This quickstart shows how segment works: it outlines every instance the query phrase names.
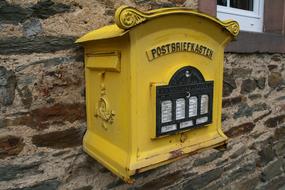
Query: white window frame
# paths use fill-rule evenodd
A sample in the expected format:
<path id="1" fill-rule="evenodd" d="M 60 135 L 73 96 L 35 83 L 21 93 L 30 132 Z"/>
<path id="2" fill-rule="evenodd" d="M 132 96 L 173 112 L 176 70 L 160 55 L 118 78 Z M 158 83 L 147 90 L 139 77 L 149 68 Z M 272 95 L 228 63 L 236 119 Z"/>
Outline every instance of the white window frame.
<path id="1" fill-rule="evenodd" d="M 243 31 L 259 32 L 263 32 L 263 20 L 264 4 L 264 0 L 253 0 L 253 11 L 251 11 L 240 9 L 229 7 L 230 5 L 230 0 L 227 0 L 227 6 L 223 6 L 217 5 L 217 17 L 222 20 L 232 19 L 238 21 L 240 26 L 240 29 Z"/>

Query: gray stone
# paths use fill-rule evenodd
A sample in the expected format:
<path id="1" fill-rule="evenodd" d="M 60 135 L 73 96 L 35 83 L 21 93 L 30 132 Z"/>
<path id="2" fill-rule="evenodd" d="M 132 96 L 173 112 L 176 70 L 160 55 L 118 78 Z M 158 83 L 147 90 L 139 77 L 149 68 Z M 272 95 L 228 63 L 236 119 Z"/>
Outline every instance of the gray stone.
<path id="1" fill-rule="evenodd" d="M 233 118 L 236 119 L 242 117 L 248 117 L 252 116 L 253 112 L 253 109 L 252 108 L 247 105 L 249 104 L 243 103 L 241 104 L 240 104 L 238 109 L 236 113 L 235 111 Z"/>
<path id="2" fill-rule="evenodd" d="M 59 50 L 70 49 L 76 47 L 74 43 L 75 39 L 75 37 L 69 36 L 59 36 L 61 37 L 53 36 L 35 36 L 34 38 L 20 37 L 14 37 L 4 38 L 0 39 L 0 54 L 5 54 L 26 53 L 41 53 L 54 52 Z"/>
<path id="3" fill-rule="evenodd" d="M 56 3 L 51 0 L 41 0 L 31 7 L 22 7 L 18 5 L 10 4 L 6 1 L 1 1 L 0 6 L 0 22 L 3 23 L 14 24 L 18 24 L 19 22 L 23 22 L 28 19 L 32 17 L 34 17 L 44 19 L 56 14 L 65 12 L 69 12 L 73 10 L 71 6 L 60 3 Z"/>
<path id="4" fill-rule="evenodd" d="M 264 181 L 268 181 L 276 176 L 281 175 L 282 173 L 282 164 L 283 164 L 281 159 L 280 159 L 273 161 L 268 164 L 263 170 L 261 174 L 261 180 Z"/>
<path id="5" fill-rule="evenodd" d="M 32 143 L 38 147 L 47 147 L 56 149 L 60 149 L 70 147 L 78 146 L 82 144 L 82 140 L 84 131 L 82 128 L 71 128 L 61 131 L 56 131 L 44 134 L 40 134 L 32 136 Z"/>
<path id="6" fill-rule="evenodd" d="M 277 72 L 273 72 L 269 75 L 268 80 L 268 84 L 271 88 L 275 88 L 281 85 L 283 81 L 283 78 L 281 73 Z"/>
<path id="7" fill-rule="evenodd" d="M 262 78 L 255 79 L 257 87 L 260 89 L 264 89 L 265 87 L 266 82 L 266 78 L 264 77 L 260 77 Z"/>
<path id="8" fill-rule="evenodd" d="M 6 106 L 12 105 L 15 97 L 15 93 L 16 83 L 17 83 L 15 74 L 13 71 L 9 70 L 2 66 L 0 66 L 0 108 L 1 106 L 1 105 Z"/>
<path id="9" fill-rule="evenodd" d="M 241 103 L 243 104 L 240 104 L 238 109 L 236 113 L 234 115 L 234 119 L 236 119 L 242 117 L 249 117 L 253 115 L 253 112 L 264 111 L 264 110 L 268 110 L 271 108 L 265 103 L 261 103 L 255 104 L 251 107 L 250 107 L 245 103 Z"/>
<path id="10" fill-rule="evenodd" d="M 270 109 L 270 105 L 269 107 L 266 103 L 257 103 L 259 104 L 255 104 L 251 107 L 253 111 L 254 112 L 268 110 Z"/>
<path id="11" fill-rule="evenodd" d="M 230 158 L 233 159 L 242 155 L 246 150 L 247 149 L 245 145 L 241 143 L 240 143 L 236 145 L 232 148 L 232 154 L 231 152 Z"/>
<path id="12" fill-rule="evenodd" d="M 285 96 L 282 96 L 277 98 L 274 100 L 281 101 L 285 100 Z"/>
<path id="13" fill-rule="evenodd" d="M 285 185 L 285 176 L 278 176 L 274 178 L 273 179 L 266 183 L 261 184 L 255 188 L 257 189 L 255 190 L 281 190 Z"/>
<path id="14" fill-rule="evenodd" d="M 276 61 L 281 61 L 281 56 L 279 55 L 273 55 L 271 58 L 272 60 L 278 62 Z"/>
<path id="15" fill-rule="evenodd" d="M 223 155 L 223 152 L 221 151 L 216 151 L 212 152 L 208 155 L 206 157 L 198 158 L 194 161 L 193 166 L 197 166 L 206 164 L 214 160 L 215 160 Z"/>
<path id="16" fill-rule="evenodd" d="M 25 21 L 23 24 L 24 35 L 27 37 L 35 36 L 36 35 L 42 32 L 42 28 L 41 23 L 39 19 L 32 18 L 32 19 Z"/>
<path id="17" fill-rule="evenodd" d="M 213 181 L 217 179 L 222 175 L 223 171 L 223 169 L 221 168 L 216 168 L 201 174 L 194 178 L 185 182 L 183 185 L 183 189 L 186 190 L 192 190 L 201 189 L 201 188 L 206 186 Z"/>
<path id="18" fill-rule="evenodd" d="M 285 139 L 284 136 L 282 140 L 281 138 L 276 144 L 275 143 L 273 147 L 277 155 L 281 157 L 284 156 L 285 156 Z"/>
<path id="19" fill-rule="evenodd" d="M 271 145 L 267 145 L 267 146 L 261 148 L 261 149 L 258 153 L 260 157 L 260 163 L 258 163 L 262 166 L 263 166 L 267 164 L 275 158 L 275 154 L 273 150 Z"/>
<path id="20" fill-rule="evenodd" d="M 285 125 L 283 125 L 279 127 L 275 130 L 274 136 L 274 140 L 276 141 L 283 140 L 285 139 Z"/>
<path id="21" fill-rule="evenodd" d="M 275 65 L 271 64 L 267 66 L 270 72 L 271 71 L 277 69 L 278 69 L 278 65 Z"/>
<path id="22" fill-rule="evenodd" d="M 32 12 L 32 16 L 35 17 L 43 19 L 45 19 L 51 16 L 59 13 L 68 12 L 72 10 L 70 6 L 60 3 L 56 3 L 51 0 L 40 0 L 38 3 L 31 7 Z"/>
<path id="23" fill-rule="evenodd" d="M 86 186 L 74 189 L 75 190 L 92 190 L 93 188 L 93 186 L 89 185 L 87 186 Z"/>
<path id="24" fill-rule="evenodd" d="M 252 69 L 244 68 L 232 68 L 232 73 L 234 78 L 247 78 L 251 75 L 252 71 Z"/>
<path id="25" fill-rule="evenodd" d="M 17 179 L 21 178 L 25 176 L 31 176 L 43 173 L 43 171 L 39 169 L 39 167 L 41 163 L 39 162 L 35 162 L 30 164 L 24 165 L 8 165 L 0 166 L 0 181 L 8 181 Z"/>
<path id="26" fill-rule="evenodd" d="M 239 181 L 231 185 L 232 184 L 228 184 L 230 185 L 230 189 L 237 190 L 251 190 L 255 189 L 255 188 L 259 183 L 260 182 L 259 177 L 255 176 L 254 177 L 250 176 L 246 177 Z"/>
<path id="27" fill-rule="evenodd" d="M 0 23 L 12 24 L 16 24 L 25 20 L 31 15 L 31 11 L 30 9 L 26 9 L 16 5 L 12 5 L 10 4 L 6 1 L 1 1 L 0 4 Z"/>
<path id="28" fill-rule="evenodd" d="M 245 163 L 246 164 L 241 164 L 239 163 L 237 168 L 233 170 L 225 176 L 227 176 L 227 181 L 230 182 L 237 180 L 237 179 L 245 176 L 245 175 L 247 176 L 255 171 L 256 167 L 256 163 L 255 160 L 251 160 Z"/>
<path id="29" fill-rule="evenodd" d="M 285 122 L 285 114 L 281 115 L 280 115 L 272 117 L 268 119 L 264 122 L 265 126 L 269 128 L 274 128 L 281 124 Z"/>
<path id="30" fill-rule="evenodd" d="M 33 100 L 32 93 L 28 87 L 26 86 L 25 86 L 21 89 L 17 89 L 20 97 L 21 97 L 21 100 L 23 104 L 26 109 L 30 108 Z"/>
<path id="31" fill-rule="evenodd" d="M 223 108 L 234 106 L 240 103 L 245 100 L 246 100 L 246 98 L 242 96 L 235 96 L 237 97 L 223 98 L 222 104 Z"/>
<path id="32" fill-rule="evenodd" d="M 248 96 L 250 100 L 254 100 L 258 99 L 262 97 L 262 95 L 258 94 L 251 94 Z"/>
<path id="33" fill-rule="evenodd" d="M 6 127 L 6 120 L 2 119 L 0 119 L 0 129 Z"/>
<path id="34" fill-rule="evenodd" d="M 47 180 L 35 185 L 30 187 L 26 187 L 13 189 L 11 190 L 58 190 L 58 185 L 59 187 L 60 183 L 57 179 L 49 179 L 51 180 Z"/>
<path id="35" fill-rule="evenodd" d="M 155 190 L 156 189 L 160 189 L 160 188 L 169 186 L 178 181 L 183 179 L 183 172 L 181 169 L 180 171 L 170 172 L 169 173 L 162 176 L 160 176 L 154 179 L 153 180 L 146 183 L 141 186 L 137 187 L 134 188 L 137 190 L 142 190 L 147 189 L 151 190 L 151 189 Z M 122 184 L 122 182 L 120 179 L 119 181 L 115 181 L 115 184 L 114 182 L 107 185 L 107 189 L 109 189 L 117 187 L 117 186 Z"/>
<path id="36" fill-rule="evenodd" d="M 256 89 L 257 85 L 255 80 L 247 79 L 243 81 L 241 87 L 241 94 L 245 94 L 250 93 L 252 92 Z"/>
<path id="37" fill-rule="evenodd" d="M 230 69 L 225 69 L 224 73 L 223 86 L 223 95 L 224 97 L 229 96 L 232 92 L 233 90 L 237 88 L 235 80 L 232 75 L 232 73 Z"/>

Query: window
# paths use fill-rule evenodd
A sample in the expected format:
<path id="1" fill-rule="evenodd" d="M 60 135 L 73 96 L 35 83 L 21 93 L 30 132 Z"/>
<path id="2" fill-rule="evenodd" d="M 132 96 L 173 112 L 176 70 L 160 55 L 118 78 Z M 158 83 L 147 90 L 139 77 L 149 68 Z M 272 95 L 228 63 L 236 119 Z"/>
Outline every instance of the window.
<path id="1" fill-rule="evenodd" d="M 217 0 L 217 17 L 222 20 L 232 19 L 238 21 L 240 25 L 240 29 L 244 31 L 264 32 L 263 31 L 263 18 L 264 0 Z"/>

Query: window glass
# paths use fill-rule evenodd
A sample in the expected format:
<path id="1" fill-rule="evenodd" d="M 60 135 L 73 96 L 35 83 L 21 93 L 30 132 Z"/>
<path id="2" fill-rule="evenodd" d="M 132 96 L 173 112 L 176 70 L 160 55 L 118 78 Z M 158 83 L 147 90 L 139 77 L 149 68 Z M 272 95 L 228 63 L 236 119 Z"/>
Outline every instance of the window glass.
<path id="1" fill-rule="evenodd" d="M 230 0 L 230 7 L 235 8 L 246 10 L 253 11 L 253 0 Z"/>
<path id="2" fill-rule="evenodd" d="M 227 6 L 227 0 L 217 0 L 217 4 L 223 6 Z"/>

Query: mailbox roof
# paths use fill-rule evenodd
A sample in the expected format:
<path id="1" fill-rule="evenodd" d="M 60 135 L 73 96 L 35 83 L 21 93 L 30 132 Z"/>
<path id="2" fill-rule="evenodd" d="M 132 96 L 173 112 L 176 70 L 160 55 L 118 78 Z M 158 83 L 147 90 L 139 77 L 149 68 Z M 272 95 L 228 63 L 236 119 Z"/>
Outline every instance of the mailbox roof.
<path id="1" fill-rule="evenodd" d="M 90 41 L 104 39 L 106 39 L 121 36 L 128 32 L 128 30 L 125 30 L 118 27 L 118 26 L 114 24 L 112 25 L 105 26 L 96 30 L 90 32 L 86 34 L 77 40 L 76 43 L 80 43 Z"/>
<path id="2" fill-rule="evenodd" d="M 197 16 L 202 17 L 216 23 L 225 29 L 226 32 L 234 38 L 238 35 L 239 31 L 239 25 L 236 21 L 230 20 L 222 21 L 214 17 L 192 10 L 184 8 L 165 8 L 154 10 L 147 12 L 141 12 L 134 8 L 125 6 L 121 6 L 116 10 L 115 17 L 115 24 L 103 27 L 99 29 L 90 32 L 86 34 L 77 40 L 76 43 L 81 43 L 90 41 L 97 40 L 112 38 L 122 36 L 127 33 L 131 29 L 136 26 L 142 23 L 157 17 L 173 14 L 185 14 Z"/>

